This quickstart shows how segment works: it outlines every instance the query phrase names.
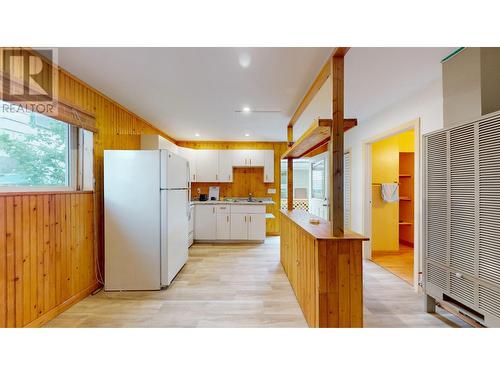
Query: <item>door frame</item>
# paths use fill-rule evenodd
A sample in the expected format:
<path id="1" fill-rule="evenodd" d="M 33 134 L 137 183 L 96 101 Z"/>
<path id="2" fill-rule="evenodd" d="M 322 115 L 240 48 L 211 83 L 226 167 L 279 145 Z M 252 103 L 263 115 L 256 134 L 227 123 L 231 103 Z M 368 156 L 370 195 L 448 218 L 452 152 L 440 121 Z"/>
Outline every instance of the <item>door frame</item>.
<path id="1" fill-rule="evenodd" d="M 324 205 L 326 201 L 328 210 L 327 211 L 327 216 L 324 220 L 329 220 L 329 183 L 328 179 L 329 161 L 328 152 L 324 152 L 314 156 L 309 159 L 309 207 L 313 199 L 318 200 L 321 198 L 313 198 L 312 195 L 313 190 L 312 189 L 312 171 L 313 163 L 323 160 L 325 169 L 324 178 L 324 192 L 325 196 L 322 200 Z"/>
<path id="2" fill-rule="evenodd" d="M 362 183 L 364 188 L 363 195 L 363 208 L 362 212 L 363 232 L 371 238 L 372 228 L 372 206 L 371 202 L 372 196 L 372 144 L 379 141 L 387 138 L 410 130 L 414 130 L 414 147 L 415 151 L 414 166 L 414 266 L 414 282 L 413 286 L 416 292 L 420 291 L 419 282 L 419 276 L 422 270 L 422 232 L 421 228 L 422 218 L 422 205 L 421 194 L 422 190 L 421 161 L 421 118 L 417 118 L 402 124 L 363 141 L 362 142 L 363 168 L 363 179 Z M 371 241 L 365 241 L 363 244 L 363 257 L 371 260 L 372 256 L 371 245 Z"/>

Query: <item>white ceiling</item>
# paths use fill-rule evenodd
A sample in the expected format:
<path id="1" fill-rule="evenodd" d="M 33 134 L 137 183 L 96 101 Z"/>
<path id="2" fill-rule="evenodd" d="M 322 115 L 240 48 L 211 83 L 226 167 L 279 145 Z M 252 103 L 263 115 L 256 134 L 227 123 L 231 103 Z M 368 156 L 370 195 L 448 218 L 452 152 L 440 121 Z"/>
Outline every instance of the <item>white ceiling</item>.
<path id="1" fill-rule="evenodd" d="M 331 52 L 331 48 L 59 48 L 59 65 L 100 91 L 144 118 L 176 139 L 286 141 L 286 124 L 311 83 Z M 345 117 L 366 118 L 395 102 L 426 86 L 430 82 L 440 77 L 440 60 L 454 48 L 352 48 L 346 57 L 345 66 Z M 280 113 L 235 113 L 245 106 L 257 110 L 272 111 L 280 109 Z"/>

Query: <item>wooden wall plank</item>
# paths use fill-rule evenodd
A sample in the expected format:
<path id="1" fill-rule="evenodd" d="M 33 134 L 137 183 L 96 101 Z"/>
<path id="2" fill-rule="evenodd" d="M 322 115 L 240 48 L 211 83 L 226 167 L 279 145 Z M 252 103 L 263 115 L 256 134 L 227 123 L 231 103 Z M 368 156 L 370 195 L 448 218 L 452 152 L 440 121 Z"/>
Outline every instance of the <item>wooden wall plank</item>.
<path id="1" fill-rule="evenodd" d="M 15 294 L 15 305 L 16 309 L 15 324 L 16 327 L 22 327 L 23 325 L 23 272 L 23 252 L 24 254 L 23 243 L 22 198 L 21 196 L 14 196 L 14 246 L 15 268 L 14 282 Z"/>
<path id="2" fill-rule="evenodd" d="M 92 291 L 97 285 L 94 269 L 93 232 L 93 193 L 71 193 L 19 194 L 7 196 L 0 196 L 0 327 L 20 327 L 41 324 L 58 311 L 62 311 L 73 303 Z M 73 280 L 80 280 L 73 293 L 69 290 L 68 285 Z M 71 263 L 73 278 L 68 275 L 68 259 L 72 259 Z M 69 221 L 69 217 L 76 217 L 73 227 Z"/>
<path id="3" fill-rule="evenodd" d="M 6 265 L 7 273 L 6 277 L 7 283 L 7 316 L 6 327 L 15 327 L 15 255 L 14 232 L 15 225 L 14 224 L 14 196 L 6 197 Z"/>
<path id="4" fill-rule="evenodd" d="M 6 256 L 6 208 L 5 204 L 6 198 L 0 196 L 0 327 L 6 327 L 7 317 L 7 279 Z"/>

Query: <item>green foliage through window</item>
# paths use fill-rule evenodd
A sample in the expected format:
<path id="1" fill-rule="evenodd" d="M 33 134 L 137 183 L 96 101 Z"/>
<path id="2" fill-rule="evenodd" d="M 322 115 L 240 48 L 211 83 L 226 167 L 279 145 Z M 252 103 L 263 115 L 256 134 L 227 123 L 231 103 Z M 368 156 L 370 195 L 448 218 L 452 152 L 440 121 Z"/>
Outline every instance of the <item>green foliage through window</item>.
<path id="1" fill-rule="evenodd" d="M 65 123 L 33 112 L 15 113 L 0 111 L 0 186 L 68 186 L 69 176 L 69 126 Z"/>

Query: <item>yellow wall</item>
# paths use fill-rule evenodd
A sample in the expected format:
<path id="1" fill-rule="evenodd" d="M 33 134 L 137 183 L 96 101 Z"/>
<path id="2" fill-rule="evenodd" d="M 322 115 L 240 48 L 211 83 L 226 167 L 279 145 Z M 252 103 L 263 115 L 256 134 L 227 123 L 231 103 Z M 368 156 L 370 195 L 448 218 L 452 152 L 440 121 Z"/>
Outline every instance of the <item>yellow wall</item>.
<path id="1" fill-rule="evenodd" d="M 372 144 L 372 184 L 399 182 L 399 152 L 414 152 L 414 131 L 412 130 L 392 136 Z M 372 251 L 399 251 L 399 206 L 398 202 L 386 203 L 381 198 L 381 189 L 379 185 L 372 185 Z"/>

